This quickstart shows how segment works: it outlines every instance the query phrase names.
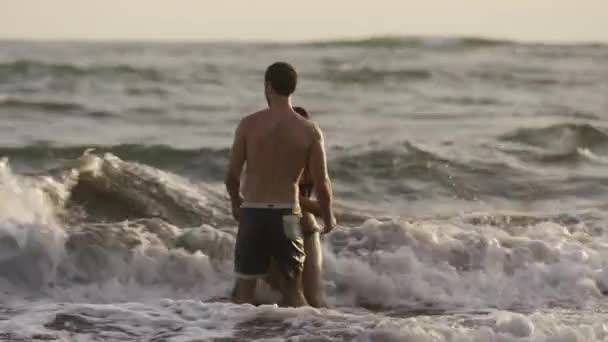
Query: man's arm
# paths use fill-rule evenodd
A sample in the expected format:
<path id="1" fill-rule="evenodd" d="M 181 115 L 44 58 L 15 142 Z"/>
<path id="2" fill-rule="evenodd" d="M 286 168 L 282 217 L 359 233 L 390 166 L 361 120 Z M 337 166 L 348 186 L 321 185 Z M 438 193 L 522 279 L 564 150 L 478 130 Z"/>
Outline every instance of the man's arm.
<path id="1" fill-rule="evenodd" d="M 331 182 L 328 173 L 323 134 L 319 127 L 315 124 L 314 139 L 310 151 L 308 165 L 316 193 L 319 205 L 320 216 L 324 222 L 325 227 L 323 233 L 327 233 L 333 230 L 334 223 L 334 219 L 332 207 L 333 195 L 332 196 Z"/>
<path id="2" fill-rule="evenodd" d="M 233 216 L 238 222 L 239 216 L 238 209 L 242 203 L 243 199 L 240 190 L 240 179 L 243 166 L 246 160 L 246 145 L 243 125 L 243 121 L 241 121 L 236 129 L 228 166 L 225 179 L 225 184 L 231 200 Z"/>

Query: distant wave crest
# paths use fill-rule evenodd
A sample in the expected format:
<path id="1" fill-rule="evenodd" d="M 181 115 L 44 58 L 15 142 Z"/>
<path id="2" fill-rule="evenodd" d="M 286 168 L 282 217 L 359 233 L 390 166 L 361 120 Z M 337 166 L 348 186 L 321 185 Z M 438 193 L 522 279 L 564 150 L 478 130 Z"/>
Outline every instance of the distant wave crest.
<path id="1" fill-rule="evenodd" d="M 136 77 L 148 80 L 160 80 L 162 76 L 159 71 L 151 68 L 133 67 L 135 66 L 121 64 L 115 65 L 81 65 L 24 59 L 0 63 L 0 76 L 4 78 L 15 77 L 23 77 L 41 75 L 51 75 L 59 77 L 73 77 L 90 75 L 91 76 L 105 76 Z"/>
<path id="2" fill-rule="evenodd" d="M 449 38 L 435 37 L 414 37 L 392 36 L 379 36 L 361 39 L 343 39 L 320 41 L 309 43 L 309 45 L 320 47 L 379 47 L 386 48 L 409 47 L 490 47 L 494 46 L 514 44 L 512 41 L 477 37 Z"/>
<path id="3" fill-rule="evenodd" d="M 578 148 L 589 148 L 608 143 L 608 134 L 602 129 L 589 124 L 580 124 L 564 123 L 541 128 L 523 128 L 504 135 L 500 139 L 502 140 L 523 143 L 529 145 L 541 147 L 551 147 L 568 145 L 574 150 Z"/>
<path id="4" fill-rule="evenodd" d="M 422 69 L 411 69 L 391 70 L 377 69 L 368 67 L 356 68 L 351 68 L 343 67 L 341 68 L 331 68 L 326 70 L 324 76 L 331 81 L 339 83 L 372 83 L 392 80 L 397 81 L 410 81 L 425 80 L 432 77 L 432 73 L 430 70 Z"/>

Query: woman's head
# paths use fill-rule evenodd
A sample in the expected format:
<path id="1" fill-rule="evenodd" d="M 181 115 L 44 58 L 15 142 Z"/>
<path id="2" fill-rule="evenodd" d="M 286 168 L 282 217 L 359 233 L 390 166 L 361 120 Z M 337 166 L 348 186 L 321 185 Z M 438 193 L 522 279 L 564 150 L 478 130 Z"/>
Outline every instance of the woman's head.
<path id="1" fill-rule="evenodd" d="M 292 109 L 297 113 L 303 117 L 307 119 L 310 119 L 310 114 L 302 107 L 297 106 Z"/>

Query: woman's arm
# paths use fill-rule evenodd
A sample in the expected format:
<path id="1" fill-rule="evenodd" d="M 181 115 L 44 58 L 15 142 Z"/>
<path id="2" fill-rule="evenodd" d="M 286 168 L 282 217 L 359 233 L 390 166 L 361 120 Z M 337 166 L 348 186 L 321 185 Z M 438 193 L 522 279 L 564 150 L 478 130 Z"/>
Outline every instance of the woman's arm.
<path id="1" fill-rule="evenodd" d="M 316 200 L 312 200 L 306 197 L 300 196 L 300 204 L 303 210 L 303 211 L 308 212 L 316 216 L 320 216 L 321 214 L 320 204 Z"/>

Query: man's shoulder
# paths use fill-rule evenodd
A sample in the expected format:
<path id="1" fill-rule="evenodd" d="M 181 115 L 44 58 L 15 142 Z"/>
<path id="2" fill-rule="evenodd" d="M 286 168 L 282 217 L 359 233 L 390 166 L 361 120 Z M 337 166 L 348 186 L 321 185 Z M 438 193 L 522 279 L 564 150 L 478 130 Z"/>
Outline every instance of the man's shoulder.
<path id="1" fill-rule="evenodd" d="M 319 130 L 319 128 L 318 124 L 314 121 L 310 119 L 304 118 L 298 115 L 293 115 L 292 119 L 293 120 L 291 121 L 296 123 L 294 124 L 302 127 L 307 130 L 312 132 L 315 131 Z"/>
<path id="2" fill-rule="evenodd" d="M 305 120 L 304 124 L 305 124 L 312 136 L 315 140 L 323 137 L 323 134 L 321 129 L 319 125 L 315 121 L 309 120 Z"/>
<path id="3" fill-rule="evenodd" d="M 247 120 L 249 121 L 254 120 L 265 114 L 269 112 L 269 109 L 267 108 L 249 114 L 244 117 L 243 120 Z"/>
<path id="4" fill-rule="evenodd" d="M 262 110 L 248 114 L 241 118 L 239 122 L 239 126 L 242 126 L 249 125 L 253 122 L 257 120 L 262 115 L 268 111 L 268 109 L 264 109 Z"/>

